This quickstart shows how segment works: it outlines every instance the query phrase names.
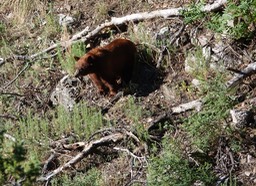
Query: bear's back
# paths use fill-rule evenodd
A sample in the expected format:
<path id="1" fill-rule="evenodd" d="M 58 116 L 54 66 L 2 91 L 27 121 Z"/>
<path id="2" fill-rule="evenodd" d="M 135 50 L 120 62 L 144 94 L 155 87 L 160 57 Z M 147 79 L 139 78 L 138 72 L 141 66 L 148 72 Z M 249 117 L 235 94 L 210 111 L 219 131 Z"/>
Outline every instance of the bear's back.
<path id="1" fill-rule="evenodd" d="M 123 76 L 127 76 L 127 74 L 132 74 L 133 68 L 135 62 L 136 54 L 136 47 L 134 43 L 129 40 L 125 39 L 116 39 L 107 45 L 103 47 L 99 48 L 97 52 L 93 52 L 96 54 L 97 53 L 100 59 L 100 66 L 102 73 L 106 76 L 118 76 L 122 78 Z M 125 81 L 129 81 L 129 78 L 124 78 L 128 80 Z"/>

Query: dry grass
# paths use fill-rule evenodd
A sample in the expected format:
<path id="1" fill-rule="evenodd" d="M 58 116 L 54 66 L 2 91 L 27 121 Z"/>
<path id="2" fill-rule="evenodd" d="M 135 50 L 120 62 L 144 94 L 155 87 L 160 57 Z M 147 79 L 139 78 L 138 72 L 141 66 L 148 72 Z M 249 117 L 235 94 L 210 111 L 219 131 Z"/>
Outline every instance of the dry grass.
<path id="1" fill-rule="evenodd" d="M 13 25 L 17 25 L 16 26 L 28 23 L 36 16 L 38 15 L 42 15 L 46 7 L 45 6 L 46 0 L 12 0 L 8 1 L 5 1 L 1 7 L 0 10 L 2 12 L 8 12 L 9 18 L 11 18 Z"/>
<path id="2" fill-rule="evenodd" d="M 94 18 L 97 20 L 103 20 L 107 19 L 108 16 L 109 4 L 108 4 L 103 0 L 99 0 L 101 1 L 97 1 L 97 3 L 95 5 L 95 13 L 94 17 L 95 16 Z"/>

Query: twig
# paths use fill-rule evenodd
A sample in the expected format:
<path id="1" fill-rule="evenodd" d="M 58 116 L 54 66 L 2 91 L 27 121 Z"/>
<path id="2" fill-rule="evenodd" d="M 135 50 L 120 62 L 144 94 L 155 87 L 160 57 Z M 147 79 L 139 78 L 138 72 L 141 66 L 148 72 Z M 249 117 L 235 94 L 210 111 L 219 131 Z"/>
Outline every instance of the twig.
<path id="1" fill-rule="evenodd" d="M 0 95 L 7 95 L 21 97 L 23 97 L 26 96 L 18 93 L 4 92 L 0 92 Z"/>
<path id="2" fill-rule="evenodd" d="M 99 130 L 98 130 L 90 136 L 88 140 L 89 142 L 92 141 L 95 136 L 99 134 L 104 134 L 108 133 L 108 136 L 111 131 L 112 133 L 115 132 L 121 132 L 121 130 L 113 128 L 104 128 Z"/>
<path id="3" fill-rule="evenodd" d="M 146 160 L 146 158 L 145 157 L 141 157 L 137 156 L 131 152 L 127 149 L 118 147 L 114 147 L 114 150 L 125 152 L 134 158 L 139 160 L 140 162 L 141 159 Z"/>
<path id="4" fill-rule="evenodd" d="M 161 60 L 162 61 L 164 56 L 164 52 L 166 49 L 166 47 L 164 46 L 160 53 L 159 57 L 156 64 L 157 64 L 156 67 L 157 68 L 159 68 L 161 64 Z"/>
<path id="5" fill-rule="evenodd" d="M 103 115 L 108 112 L 108 111 L 111 107 L 113 104 L 114 103 L 118 101 L 122 96 L 123 98 L 123 93 L 124 95 L 123 91 L 118 92 L 111 100 L 110 100 L 108 104 L 101 109 L 101 112 Z"/>
<path id="6" fill-rule="evenodd" d="M 135 135 L 130 131 L 126 131 L 126 135 L 130 136 L 132 138 L 138 143 L 140 143 L 140 141 L 136 135 Z"/>
<path id="7" fill-rule="evenodd" d="M 0 68 L 5 62 L 6 61 L 2 58 L 0 58 Z"/>
<path id="8" fill-rule="evenodd" d="M 14 79 L 13 79 L 5 85 L 0 89 L 2 91 L 5 89 L 17 80 L 20 75 L 28 68 L 30 63 L 28 62 L 27 62 L 23 69 L 16 75 Z"/>
<path id="9" fill-rule="evenodd" d="M 63 146 L 65 144 L 73 138 L 76 138 L 73 136 L 69 136 L 64 138 L 63 138 L 56 141 L 54 141 L 52 140 L 49 145 L 50 147 L 54 148 Z"/>
<path id="10" fill-rule="evenodd" d="M 46 160 L 42 170 L 42 173 L 46 173 L 50 163 L 54 161 L 54 160 L 60 156 L 60 154 L 55 152 L 53 152 L 50 157 Z"/>
<path id="11" fill-rule="evenodd" d="M 165 113 L 161 114 L 155 118 L 155 119 L 151 121 L 147 129 L 147 131 L 150 131 L 155 128 L 156 124 L 158 124 L 158 123 L 171 118 L 172 114 L 171 112 L 167 111 L 168 112 L 163 112 Z"/>
<path id="12" fill-rule="evenodd" d="M 183 31 L 185 27 L 185 25 L 182 21 L 182 25 L 178 31 L 179 32 L 174 33 L 174 34 L 170 40 L 169 45 L 173 45 L 176 40 L 181 34 Z"/>
<path id="13" fill-rule="evenodd" d="M 0 118 L 12 119 L 13 120 L 18 120 L 18 118 L 17 117 L 13 115 L 1 114 L 0 113 Z"/>

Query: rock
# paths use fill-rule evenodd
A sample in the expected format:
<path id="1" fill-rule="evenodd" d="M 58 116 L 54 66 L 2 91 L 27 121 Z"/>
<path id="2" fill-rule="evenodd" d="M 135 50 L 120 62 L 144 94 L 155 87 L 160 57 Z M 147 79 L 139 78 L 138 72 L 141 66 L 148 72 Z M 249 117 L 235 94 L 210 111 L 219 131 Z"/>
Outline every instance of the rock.
<path id="1" fill-rule="evenodd" d="M 252 163 L 253 159 L 252 155 L 248 154 L 247 157 L 247 163 Z"/>
<path id="2" fill-rule="evenodd" d="M 213 52 L 217 54 L 218 54 L 224 51 L 226 47 L 227 49 L 228 46 L 224 44 L 222 40 L 217 41 L 219 42 L 214 43 L 214 45 L 212 49 Z"/>
<path id="3" fill-rule="evenodd" d="M 235 128 L 244 128 L 248 126 L 252 123 L 253 123 L 254 119 L 253 113 L 250 111 L 243 109 L 232 109 L 234 110 L 230 110 L 230 112 L 232 119 L 232 123 L 231 125 Z"/>
<path id="4" fill-rule="evenodd" d="M 53 105 L 61 105 L 68 111 L 72 111 L 75 104 L 77 98 L 80 93 L 81 89 L 79 85 L 81 84 L 81 81 L 77 78 L 66 75 L 60 80 L 55 89 L 52 93 L 50 97 L 50 101 L 51 100 Z"/>
<path id="5" fill-rule="evenodd" d="M 204 46 L 206 47 L 202 47 L 202 54 L 201 51 L 199 55 L 196 54 L 196 52 L 190 54 L 186 57 L 185 62 L 185 71 L 189 73 L 194 72 L 192 71 L 197 71 L 198 69 L 207 68 L 209 65 L 210 60 L 211 56 L 211 48 L 208 46 Z"/>
<path id="6" fill-rule="evenodd" d="M 59 18 L 59 19 L 58 23 L 62 26 L 69 26 L 73 24 L 75 20 L 75 19 L 69 16 L 62 14 L 58 14 Z"/>
<path id="7" fill-rule="evenodd" d="M 189 73 L 193 72 L 196 61 L 196 57 L 191 55 L 187 56 L 184 63 L 185 65 L 185 71 Z"/>
<path id="8" fill-rule="evenodd" d="M 158 34 L 161 35 L 163 35 L 169 32 L 169 27 L 167 26 L 162 28 L 161 28 Z"/>
<path id="9" fill-rule="evenodd" d="M 198 38 L 198 44 L 200 44 L 202 46 L 206 46 L 209 42 L 208 38 L 204 35 L 200 35 Z"/>
<path id="10" fill-rule="evenodd" d="M 5 63 L 4 59 L 0 57 L 0 66 L 4 64 Z"/>
<path id="11" fill-rule="evenodd" d="M 159 32 L 155 35 L 155 37 L 157 40 L 161 40 L 165 38 L 166 38 L 166 37 L 170 32 L 170 30 L 168 26 L 161 28 Z"/>
<path id="12" fill-rule="evenodd" d="M 199 89 L 201 84 L 200 80 L 196 79 L 193 79 L 191 82 L 191 84 L 195 87 Z"/>
<path id="13" fill-rule="evenodd" d="M 202 48 L 202 52 L 203 56 L 206 61 L 209 61 L 211 57 L 211 47 L 207 46 L 206 46 Z"/>
<path id="14" fill-rule="evenodd" d="M 239 55 L 240 56 L 235 56 L 232 47 L 230 43 L 229 45 L 227 40 L 226 43 L 222 38 L 218 38 L 218 36 L 215 36 L 219 39 L 216 39 L 216 41 L 213 46 L 212 49 L 211 61 L 214 62 L 215 62 L 220 66 L 221 62 L 223 67 L 223 65 L 226 67 L 234 67 L 234 65 L 238 65 L 242 64 L 242 60 L 241 60 L 243 56 Z"/>
<path id="15" fill-rule="evenodd" d="M 161 87 L 164 97 L 166 100 L 167 101 L 171 101 L 177 99 L 177 96 L 175 88 L 171 87 L 169 87 L 166 85 L 162 85 Z"/>
<path id="16" fill-rule="evenodd" d="M 251 172 L 247 171 L 245 171 L 244 173 L 248 178 L 251 174 Z"/>

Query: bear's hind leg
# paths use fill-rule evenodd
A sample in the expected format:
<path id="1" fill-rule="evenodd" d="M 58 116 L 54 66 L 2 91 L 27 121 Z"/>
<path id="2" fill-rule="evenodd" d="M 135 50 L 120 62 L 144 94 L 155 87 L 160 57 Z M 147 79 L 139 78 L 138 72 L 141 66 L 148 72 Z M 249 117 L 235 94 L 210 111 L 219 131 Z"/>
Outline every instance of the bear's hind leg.
<path id="1" fill-rule="evenodd" d="M 91 74 L 89 74 L 90 79 L 91 79 L 97 88 L 99 93 L 102 95 L 105 94 L 105 88 L 104 84 L 101 79 L 97 74 L 93 73 Z"/>

